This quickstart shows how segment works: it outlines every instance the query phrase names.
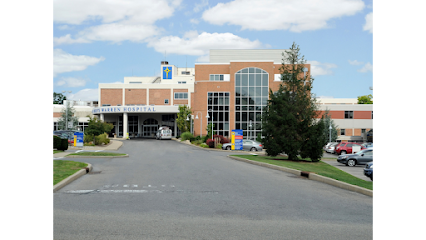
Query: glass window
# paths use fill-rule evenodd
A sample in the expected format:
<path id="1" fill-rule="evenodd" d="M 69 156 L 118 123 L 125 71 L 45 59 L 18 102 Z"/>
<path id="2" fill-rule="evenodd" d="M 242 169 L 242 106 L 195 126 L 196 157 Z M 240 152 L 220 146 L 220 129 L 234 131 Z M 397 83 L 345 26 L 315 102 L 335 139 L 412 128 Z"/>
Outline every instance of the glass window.
<path id="1" fill-rule="evenodd" d="M 345 119 L 353 119 L 353 111 L 345 111 Z"/>

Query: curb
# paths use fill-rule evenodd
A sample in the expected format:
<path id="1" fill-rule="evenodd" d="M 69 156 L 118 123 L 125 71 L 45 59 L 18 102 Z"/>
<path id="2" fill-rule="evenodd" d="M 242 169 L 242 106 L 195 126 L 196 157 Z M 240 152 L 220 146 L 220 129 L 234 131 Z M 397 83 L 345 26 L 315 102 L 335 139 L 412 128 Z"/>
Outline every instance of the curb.
<path id="1" fill-rule="evenodd" d="M 198 148 L 210 151 L 212 150 L 215 151 L 228 151 L 230 150 L 226 150 L 214 148 L 205 148 L 192 144 L 191 144 L 189 140 L 182 141 L 178 139 L 174 138 L 171 139 L 173 140 L 180 143 L 192 146 Z M 257 152 L 259 151 L 254 152 L 238 150 L 231 150 L 232 152 L 241 153 L 250 153 L 258 155 L 263 155 L 265 154 L 264 150 L 261 152 Z"/>
<path id="2" fill-rule="evenodd" d="M 79 171 L 63 180 L 55 185 L 54 185 L 53 189 L 53 193 L 55 193 L 57 191 L 70 183 L 75 180 L 89 172 L 92 171 L 92 165 L 88 163 L 87 162 L 88 166 L 84 169 L 79 170 Z"/>
<path id="3" fill-rule="evenodd" d="M 274 165 L 266 163 L 254 161 L 246 159 L 228 155 L 229 158 L 240 161 L 269 168 L 277 170 L 294 174 L 300 176 L 306 177 L 311 180 L 322 182 L 333 186 L 363 194 L 368 196 L 373 197 L 373 191 L 371 190 L 343 182 L 316 174 L 315 173 L 305 172 L 298 170 L 293 169 Z"/>
<path id="4" fill-rule="evenodd" d="M 127 153 L 126 155 L 118 156 L 85 156 L 71 155 L 67 155 L 63 158 L 118 158 L 129 157 L 129 156 Z"/>

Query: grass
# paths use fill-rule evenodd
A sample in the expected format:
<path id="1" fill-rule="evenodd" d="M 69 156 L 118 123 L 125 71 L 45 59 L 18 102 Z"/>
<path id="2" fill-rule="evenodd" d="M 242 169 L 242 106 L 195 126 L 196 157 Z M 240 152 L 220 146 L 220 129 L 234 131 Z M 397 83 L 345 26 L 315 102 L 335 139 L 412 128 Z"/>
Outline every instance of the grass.
<path id="1" fill-rule="evenodd" d="M 373 190 L 373 182 L 360 179 L 349 174 L 335 167 L 321 161 L 317 162 L 313 162 L 309 159 L 305 159 L 298 161 L 287 160 L 287 157 L 254 156 L 250 155 L 231 155 L 234 156 L 239 157 L 255 161 L 262 162 L 274 165 L 290 168 L 302 171 L 310 172 L 315 173 L 319 175 L 327 177 L 350 184 L 362 187 L 368 189 Z"/>
<path id="2" fill-rule="evenodd" d="M 53 163 L 53 185 L 55 185 L 61 181 L 77 172 L 82 169 L 88 166 L 88 164 L 79 162 L 60 160 L 54 160 Z"/>
<path id="3" fill-rule="evenodd" d="M 79 152 L 77 153 L 73 153 L 68 155 L 68 156 L 72 155 L 77 156 L 123 156 L 127 154 L 121 153 L 104 152 Z"/>
<path id="4" fill-rule="evenodd" d="M 57 153 L 61 153 L 65 151 L 59 150 L 53 150 L 53 154 Z"/>

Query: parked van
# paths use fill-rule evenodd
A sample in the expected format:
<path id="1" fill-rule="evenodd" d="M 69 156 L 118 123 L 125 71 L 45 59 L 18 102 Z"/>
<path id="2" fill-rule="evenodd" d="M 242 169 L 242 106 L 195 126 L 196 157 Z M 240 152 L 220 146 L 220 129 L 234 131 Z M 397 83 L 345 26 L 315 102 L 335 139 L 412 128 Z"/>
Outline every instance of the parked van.
<path id="1" fill-rule="evenodd" d="M 171 141 L 172 132 L 170 128 L 168 127 L 161 127 L 157 130 L 156 134 L 156 138 L 157 140 L 170 139 Z"/>

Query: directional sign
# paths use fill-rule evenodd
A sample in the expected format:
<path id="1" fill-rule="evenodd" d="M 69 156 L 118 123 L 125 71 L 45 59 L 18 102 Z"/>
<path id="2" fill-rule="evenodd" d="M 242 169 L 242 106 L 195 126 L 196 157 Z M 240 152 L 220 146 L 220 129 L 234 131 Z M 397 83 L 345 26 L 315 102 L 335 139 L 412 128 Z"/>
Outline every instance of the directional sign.
<path id="1" fill-rule="evenodd" d="M 243 150 L 243 130 L 239 129 L 235 129 L 233 130 L 232 131 L 231 141 L 232 146 L 231 149 L 234 150 Z"/>
<path id="2" fill-rule="evenodd" d="M 74 146 L 81 147 L 83 146 L 84 134 L 85 133 L 79 132 L 75 132 L 74 135 Z"/>

